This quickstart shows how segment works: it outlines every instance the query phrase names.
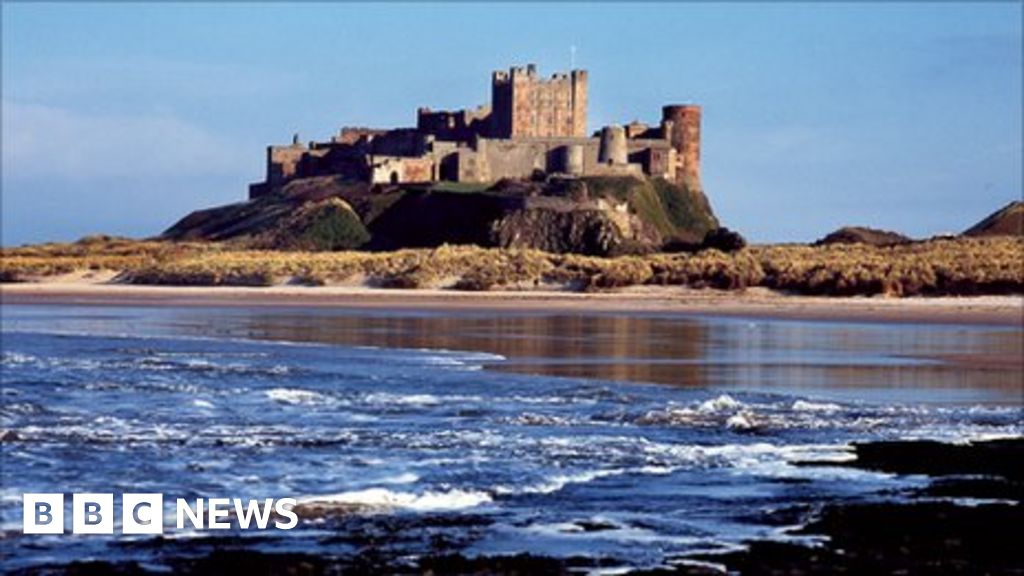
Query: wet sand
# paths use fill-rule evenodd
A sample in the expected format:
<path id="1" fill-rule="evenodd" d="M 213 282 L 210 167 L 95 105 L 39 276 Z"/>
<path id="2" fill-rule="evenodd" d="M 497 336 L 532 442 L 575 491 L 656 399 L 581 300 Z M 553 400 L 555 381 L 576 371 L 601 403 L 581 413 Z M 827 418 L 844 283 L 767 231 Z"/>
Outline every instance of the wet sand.
<path id="1" fill-rule="evenodd" d="M 905 298 L 822 297 L 785 295 L 762 289 L 734 292 L 686 289 L 675 287 L 647 287 L 597 293 L 557 291 L 513 291 L 467 292 L 434 289 L 400 290 L 346 286 L 308 287 L 296 286 L 240 287 L 143 286 L 90 282 L 43 282 L 0 285 L 0 304 L 32 304 L 154 306 L 215 306 L 324 307 L 356 309 L 555 312 L 566 313 L 636 312 L 831 321 L 935 324 L 970 324 L 1024 327 L 1024 296 Z"/>

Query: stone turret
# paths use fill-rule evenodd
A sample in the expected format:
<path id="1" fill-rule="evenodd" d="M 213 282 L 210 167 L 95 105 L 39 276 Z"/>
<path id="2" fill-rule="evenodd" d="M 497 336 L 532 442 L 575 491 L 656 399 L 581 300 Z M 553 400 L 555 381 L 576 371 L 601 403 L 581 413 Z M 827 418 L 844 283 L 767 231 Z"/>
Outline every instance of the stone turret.
<path id="1" fill-rule="evenodd" d="M 603 127 L 601 135 L 598 161 L 603 164 L 614 165 L 623 165 L 627 164 L 627 147 L 625 130 L 622 126 L 614 125 Z"/>
<path id="2" fill-rule="evenodd" d="M 666 132 L 665 136 L 676 151 L 676 178 L 680 183 L 689 182 L 699 186 L 700 180 L 700 149 L 701 107 L 696 105 L 669 105 L 663 107 L 662 124 Z"/>
<path id="3" fill-rule="evenodd" d="M 569 144 L 561 149 L 561 168 L 564 173 L 573 176 L 581 176 L 584 172 L 584 150 L 582 145 L 576 144 Z"/>

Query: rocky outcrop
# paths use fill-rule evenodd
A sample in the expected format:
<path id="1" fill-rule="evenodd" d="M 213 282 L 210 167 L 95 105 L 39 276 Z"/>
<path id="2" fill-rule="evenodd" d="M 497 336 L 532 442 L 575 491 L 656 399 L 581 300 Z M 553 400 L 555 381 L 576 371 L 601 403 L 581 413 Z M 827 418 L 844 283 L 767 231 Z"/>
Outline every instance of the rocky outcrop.
<path id="1" fill-rule="evenodd" d="M 1024 236 L 1024 201 L 1014 201 L 990 215 L 964 232 L 965 236 L 1001 236 L 1005 235 L 1018 236 Z"/>
<path id="2" fill-rule="evenodd" d="M 280 192 L 247 202 L 193 212 L 164 232 L 165 239 L 230 241 L 257 248 L 309 250 L 333 250 L 359 248 L 382 250 L 450 244 L 472 244 L 491 247 L 535 248 L 551 252 L 608 255 L 654 251 L 682 238 L 697 243 L 719 224 L 701 190 L 690 190 L 664 180 L 631 177 L 561 178 L 540 181 L 504 180 L 487 189 L 460 189 L 452 185 L 420 186 L 375 186 L 347 183 L 331 176 L 294 180 Z"/>
<path id="3" fill-rule="evenodd" d="M 889 246 L 908 243 L 912 241 L 909 237 L 895 232 L 856 226 L 854 227 L 843 227 L 827 235 L 813 244 L 818 245 L 841 244 L 865 244 L 875 246 Z"/>
<path id="4" fill-rule="evenodd" d="M 620 229 L 604 211 L 595 209 L 583 209 L 564 211 L 541 208 L 532 208 L 513 212 L 495 221 L 491 229 L 491 244 L 501 247 L 520 248 L 533 248 L 555 253 L 613 254 L 627 250 L 629 242 Z"/>
<path id="5" fill-rule="evenodd" d="M 713 249 L 728 253 L 735 252 L 741 250 L 748 245 L 743 236 L 737 232 L 725 227 L 721 227 L 710 231 L 705 236 L 700 247 L 702 249 Z"/>

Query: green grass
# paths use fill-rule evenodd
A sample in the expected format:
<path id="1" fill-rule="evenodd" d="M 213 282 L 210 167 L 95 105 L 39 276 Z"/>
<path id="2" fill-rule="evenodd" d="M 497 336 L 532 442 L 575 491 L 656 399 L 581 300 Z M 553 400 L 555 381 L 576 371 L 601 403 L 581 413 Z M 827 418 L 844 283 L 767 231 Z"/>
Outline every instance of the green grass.
<path id="1" fill-rule="evenodd" d="M 664 205 L 663 201 L 654 188 L 648 181 L 636 187 L 630 199 L 630 204 L 634 211 L 646 222 L 652 225 L 662 236 L 667 237 L 674 235 L 677 229 Z"/>
<path id="2" fill-rule="evenodd" d="M 597 197 L 612 198 L 620 202 L 629 200 L 635 189 L 643 184 L 643 180 L 630 176 L 593 176 L 581 178 L 586 184 L 591 197 Z"/>
<path id="3" fill-rule="evenodd" d="M 302 243 L 307 244 L 315 250 L 325 250 L 332 251 L 353 249 L 361 246 L 370 240 L 370 234 L 355 213 L 346 206 L 336 205 L 328 205 L 319 210 L 307 227 L 302 233 L 301 238 Z"/>
<path id="4" fill-rule="evenodd" d="M 444 192 L 467 193 L 477 193 L 486 191 L 491 187 L 493 183 L 450 182 L 442 181 L 431 186 L 432 191 Z"/>
<path id="5" fill-rule="evenodd" d="M 682 233 L 687 233 L 699 238 L 719 224 L 701 190 L 693 185 L 678 185 L 661 178 L 646 178 L 642 180 L 627 176 L 623 177 L 590 177 L 582 179 L 586 182 L 591 197 L 599 197 L 610 198 L 620 202 L 628 201 L 634 212 L 665 237 L 672 237 Z"/>
<path id="6" fill-rule="evenodd" d="M 719 226 L 718 221 L 713 215 L 706 198 L 700 189 L 691 184 L 676 185 L 660 178 L 650 179 L 651 185 L 657 194 L 665 213 L 673 226 L 678 230 L 686 230 L 705 233 Z"/>

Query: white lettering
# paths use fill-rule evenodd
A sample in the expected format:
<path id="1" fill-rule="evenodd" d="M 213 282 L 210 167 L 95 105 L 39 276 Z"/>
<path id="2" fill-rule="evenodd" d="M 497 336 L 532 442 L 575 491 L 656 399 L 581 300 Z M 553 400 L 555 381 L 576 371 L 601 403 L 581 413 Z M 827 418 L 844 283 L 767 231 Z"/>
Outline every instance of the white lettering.
<path id="1" fill-rule="evenodd" d="M 230 511 L 227 507 L 231 504 L 228 498 L 212 498 L 208 500 L 208 529 L 230 529 L 230 523 L 218 519 L 225 518 L 229 515 Z"/>
<path id="2" fill-rule="evenodd" d="M 264 500 L 264 508 L 261 509 L 258 500 L 250 500 L 247 507 L 243 507 L 241 499 L 234 499 L 235 512 L 240 529 L 248 529 L 252 519 L 255 518 L 257 527 L 262 530 L 267 528 L 273 506 L 273 500 L 268 498 Z"/>
<path id="3" fill-rule="evenodd" d="M 178 498 L 176 504 L 176 512 L 177 521 L 176 525 L 179 530 L 185 528 L 185 518 L 188 517 L 193 529 L 204 529 L 204 498 L 196 498 L 196 506 L 194 512 L 186 499 Z"/>
<path id="4" fill-rule="evenodd" d="M 275 520 L 275 528 L 287 530 L 294 528 L 298 523 L 298 515 L 292 510 L 297 502 L 292 498 L 283 498 L 276 501 L 275 506 L 275 510 L 278 515 L 289 519 L 288 523 Z"/>

